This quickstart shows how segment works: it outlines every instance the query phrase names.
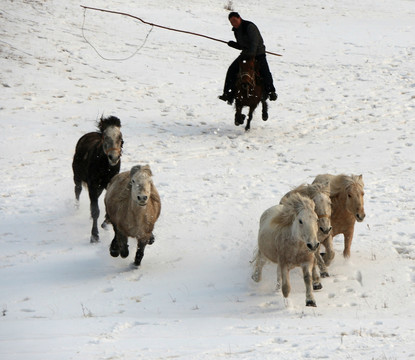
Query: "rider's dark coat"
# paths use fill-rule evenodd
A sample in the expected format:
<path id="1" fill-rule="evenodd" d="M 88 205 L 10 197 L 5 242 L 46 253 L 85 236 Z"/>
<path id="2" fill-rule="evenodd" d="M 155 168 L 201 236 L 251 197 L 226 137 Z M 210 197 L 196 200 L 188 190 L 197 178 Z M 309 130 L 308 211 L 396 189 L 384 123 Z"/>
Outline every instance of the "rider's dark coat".
<path id="1" fill-rule="evenodd" d="M 242 20 L 241 25 L 237 28 L 231 28 L 234 33 L 237 43 L 242 51 L 241 54 L 248 57 L 252 57 L 260 55 L 265 54 L 265 48 L 263 39 L 256 25 L 250 21 Z"/>
<path id="2" fill-rule="evenodd" d="M 255 57 L 258 63 L 261 75 L 263 77 L 266 93 L 275 92 L 272 76 L 266 59 L 265 47 L 263 39 L 256 25 L 249 21 L 242 19 L 240 26 L 237 28 L 233 27 L 232 30 L 235 36 L 236 42 L 232 41 L 228 43 L 229 46 L 241 50 L 241 53 L 235 61 L 230 66 L 227 72 L 224 87 L 224 94 L 233 93 L 234 91 L 237 75 L 239 68 L 239 60 L 248 57 Z"/>

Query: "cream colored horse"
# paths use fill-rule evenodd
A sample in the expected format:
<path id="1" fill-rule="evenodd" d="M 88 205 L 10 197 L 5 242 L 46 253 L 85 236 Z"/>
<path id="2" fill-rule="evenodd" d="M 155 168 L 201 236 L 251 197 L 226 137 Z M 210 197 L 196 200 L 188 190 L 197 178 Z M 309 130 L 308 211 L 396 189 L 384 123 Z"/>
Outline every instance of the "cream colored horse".
<path id="1" fill-rule="evenodd" d="M 289 271 L 298 266 L 302 267 L 304 281 L 306 288 L 306 306 L 317 306 L 312 291 L 312 281 L 319 280 L 317 274 L 313 271 L 315 263 L 315 258 L 314 254 L 319 247 L 319 243 L 317 237 L 318 227 L 317 222 L 318 218 L 314 210 L 315 208 L 314 202 L 310 199 L 302 196 L 297 193 L 293 193 L 289 198 L 285 200 L 283 205 L 276 205 L 266 210 L 261 216 L 258 237 L 258 247 L 255 259 L 255 267 L 252 275 L 252 279 L 257 282 L 261 281 L 263 267 L 268 260 L 278 264 L 277 271 L 278 282 L 281 286 L 282 292 L 284 297 L 288 297 L 291 289 L 289 275 Z"/>
<path id="2" fill-rule="evenodd" d="M 332 231 L 331 235 L 321 243 L 326 247 L 327 252 L 323 257 L 326 265 L 329 265 L 334 256 L 332 236 L 333 237 L 339 234 L 344 234 L 344 249 L 343 253 L 344 257 L 350 257 L 350 251 L 353 238 L 355 222 L 362 222 L 366 215 L 364 209 L 364 185 L 362 175 L 353 175 L 349 176 L 344 174 L 336 175 L 324 174 L 316 177 L 313 183 L 328 183 L 330 187 L 330 196 L 332 204 L 332 213 L 331 217 Z"/>

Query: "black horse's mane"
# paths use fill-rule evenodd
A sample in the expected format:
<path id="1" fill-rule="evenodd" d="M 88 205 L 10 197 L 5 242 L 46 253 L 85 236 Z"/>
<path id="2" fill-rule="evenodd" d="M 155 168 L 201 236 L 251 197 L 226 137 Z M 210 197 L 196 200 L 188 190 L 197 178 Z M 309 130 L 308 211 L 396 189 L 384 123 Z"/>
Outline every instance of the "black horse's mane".
<path id="1" fill-rule="evenodd" d="M 121 124 L 120 119 L 114 116 L 110 116 L 105 118 L 102 116 L 101 116 L 100 120 L 97 126 L 101 133 L 109 126 L 115 126 L 120 128 L 121 126 Z"/>

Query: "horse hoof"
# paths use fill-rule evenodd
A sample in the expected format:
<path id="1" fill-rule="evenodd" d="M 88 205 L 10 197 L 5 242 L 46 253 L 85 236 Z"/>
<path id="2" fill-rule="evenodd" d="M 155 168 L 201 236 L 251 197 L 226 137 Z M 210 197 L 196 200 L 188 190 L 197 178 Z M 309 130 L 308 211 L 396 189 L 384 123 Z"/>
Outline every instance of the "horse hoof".
<path id="1" fill-rule="evenodd" d="M 126 249 L 124 249 L 121 251 L 120 252 L 121 257 L 123 258 L 127 258 L 129 255 L 129 251 L 127 247 Z"/>
<path id="2" fill-rule="evenodd" d="M 115 241 L 113 241 L 110 246 L 110 255 L 113 257 L 118 257 L 120 253 L 118 245 Z"/>
<path id="3" fill-rule="evenodd" d="M 95 243 L 99 242 L 99 236 L 97 235 L 91 235 L 90 239 L 90 243 Z"/>
<path id="4" fill-rule="evenodd" d="M 139 265 L 140 267 L 141 263 L 143 256 L 139 255 L 137 257 L 137 254 L 134 261 L 134 265 L 138 267 Z"/>
<path id="5" fill-rule="evenodd" d="M 320 275 L 322 278 L 326 278 L 329 277 L 329 273 L 325 271 L 323 272 L 321 272 Z"/>
<path id="6" fill-rule="evenodd" d="M 258 272 L 254 272 L 251 277 L 253 281 L 257 282 L 257 283 L 261 281 L 261 277 L 259 273 Z"/>
<path id="7" fill-rule="evenodd" d="M 321 290 L 323 288 L 321 283 L 317 283 L 313 284 L 313 290 Z"/>
<path id="8" fill-rule="evenodd" d="M 119 255 L 120 254 L 118 249 L 110 249 L 110 255 L 113 257 L 118 257 Z"/>
<path id="9" fill-rule="evenodd" d="M 263 114 L 262 116 L 262 120 L 265 121 L 269 120 L 268 119 L 268 114 Z"/>
<path id="10" fill-rule="evenodd" d="M 307 300 L 306 302 L 306 306 L 311 307 L 317 307 L 316 302 L 313 300 Z"/>

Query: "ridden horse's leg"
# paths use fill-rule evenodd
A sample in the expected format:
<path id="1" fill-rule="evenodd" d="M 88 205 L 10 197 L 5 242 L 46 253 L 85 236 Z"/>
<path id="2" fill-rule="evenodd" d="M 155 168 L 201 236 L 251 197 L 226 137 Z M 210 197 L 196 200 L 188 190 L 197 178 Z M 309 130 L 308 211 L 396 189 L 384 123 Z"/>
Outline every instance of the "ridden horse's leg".
<path id="1" fill-rule="evenodd" d="M 268 105 L 266 101 L 266 100 L 262 99 L 264 100 L 261 100 L 262 106 L 262 117 L 263 121 L 267 121 L 268 119 Z"/>
<path id="2" fill-rule="evenodd" d="M 99 240 L 99 234 L 98 229 L 97 222 L 100 212 L 98 204 L 98 199 L 101 194 L 103 190 L 103 189 L 93 185 L 94 184 L 88 184 L 88 188 L 90 200 L 90 209 L 91 215 L 93 222 L 90 241 L 91 243 L 98 242 Z"/>
<path id="3" fill-rule="evenodd" d="M 250 129 L 250 125 L 253 115 L 254 109 L 255 111 L 256 106 L 250 106 L 249 109 L 248 118 L 247 123 L 245 127 L 245 131 L 251 130 Z"/>
<path id="4" fill-rule="evenodd" d="M 266 259 L 262 254 L 261 252 L 258 248 L 255 260 L 254 270 L 251 277 L 255 282 L 260 282 L 262 277 L 262 270 L 266 262 Z"/>
<path id="5" fill-rule="evenodd" d="M 312 292 L 312 278 L 311 271 L 313 264 L 314 263 L 307 263 L 302 266 L 303 273 L 303 277 L 306 288 L 306 306 L 309 306 L 316 307 L 316 303 Z"/>
<path id="6" fill-rule="evenodd" d="M 245 116 L 246 115 L 242 114 L 242 106 L 237 103 L 236 102 L 236 107 L 235 105 L 236 110 L 234 123 L 237 127 L 238 126 L 244 123 Z"/>
<path id="7" fill-rule="evenodd" d="M 136 266 L 140 266 L 142 260 L 144 255 L 144 250 L 147 244 L 147 241 L 144 239 L 138 239 L 137 237 L 137 251 L 135 256 L 134 265 Z"/>

